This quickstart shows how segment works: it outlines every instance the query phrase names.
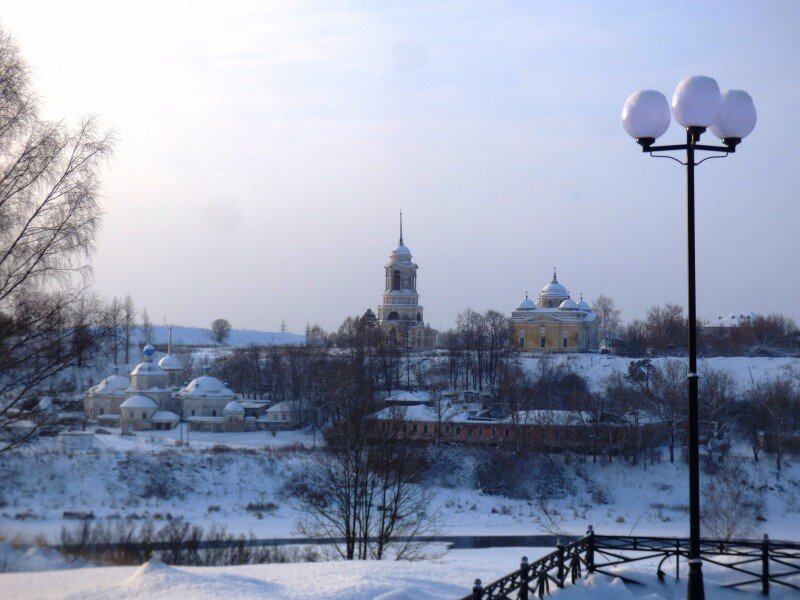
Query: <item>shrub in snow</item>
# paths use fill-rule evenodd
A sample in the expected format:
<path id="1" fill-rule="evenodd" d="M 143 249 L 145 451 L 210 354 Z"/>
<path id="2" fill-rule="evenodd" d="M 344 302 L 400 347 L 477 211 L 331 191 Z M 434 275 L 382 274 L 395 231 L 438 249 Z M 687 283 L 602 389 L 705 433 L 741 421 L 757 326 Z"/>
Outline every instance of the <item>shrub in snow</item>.
<path id="1" fill-rule="evenodd" d="M 701 507 L 701 518 L 705 535 L 727 540 L 745 537 L 753 533 L 758 520 L 764 520 L 762 515 L 765 507 L 764 491 L 754 486 L 738 459 L 730 457 L 726 457 L 721 460 L 710 481 L 704 486 Z"/>

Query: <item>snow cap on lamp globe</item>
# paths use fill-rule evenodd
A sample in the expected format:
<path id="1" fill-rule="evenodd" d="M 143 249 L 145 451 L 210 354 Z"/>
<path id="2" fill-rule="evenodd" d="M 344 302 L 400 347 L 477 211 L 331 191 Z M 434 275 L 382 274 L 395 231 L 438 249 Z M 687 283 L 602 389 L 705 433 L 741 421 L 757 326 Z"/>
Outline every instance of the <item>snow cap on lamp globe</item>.
<path id="1" fill-rule="evenodd" d="M 717 82 L 712 78 L 704 76 L 693 76 L 684 79 L 678 85 L 672 98 L 671 109 L 676 121 L 684 127 L 709 127 L 716 122 L 722 109 L 722 97 Z"/>
<path id="2" fill-rule="evenodd" d="M 742 90 L 728 90 L 722 94 L 723 104 L 720 115 L 715 124 L 709 128 L 714 135 L 722 140 L 729 139 L 742 139 L 751 133 L 755 126 L 757 118 L 756 111 L 752 98 L 748 93 Z"/>
<path id="3" fill-rule="evenodd" d="M 663 94 L 655 90 L 644 90 L 633 93 L 627 100 L 622 111 L 622 123 L 626 132 L 635 139 L 650 138 L 656 139 L 665 133 L 670 123 L 670 111 L 668 102 Z"/>

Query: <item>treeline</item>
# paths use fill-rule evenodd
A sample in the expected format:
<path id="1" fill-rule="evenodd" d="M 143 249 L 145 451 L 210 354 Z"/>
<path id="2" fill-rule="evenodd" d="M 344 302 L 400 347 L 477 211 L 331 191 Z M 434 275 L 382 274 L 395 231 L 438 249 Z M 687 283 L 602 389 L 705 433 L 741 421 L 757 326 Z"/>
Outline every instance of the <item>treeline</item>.
<path id="1" fill-rule="evenodd" d="M 739 319 L 734 326 L 715 327 L 713 322 L 698 321 L 697 328 L 699 334 L 698 349 L 702 356 L 775 356 L 796 355 L 800 350 L 800 331 L 793 320 L 779 313 L 759 315 Z M 624 325 L 619 325 L 617 329 L 604 331 L 614 349 L 621 355 L 641 357 L 649 354 L 679 356 L 686 354 L 688 321 L 680 305 L 668 303 L 662 306 L 654 306 L 649 309 L 644 319 L 635 319 Z"/>

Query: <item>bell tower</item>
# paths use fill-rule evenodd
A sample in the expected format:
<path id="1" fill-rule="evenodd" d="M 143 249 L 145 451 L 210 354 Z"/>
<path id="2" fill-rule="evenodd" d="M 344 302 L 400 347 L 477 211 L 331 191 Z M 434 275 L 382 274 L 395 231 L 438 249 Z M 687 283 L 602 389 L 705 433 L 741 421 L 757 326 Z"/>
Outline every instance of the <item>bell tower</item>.
<path id="1" fill-rule="evenodd" d="M 402 212 L 400 210 L 400 232 L 399 243 L 390 256 L 389 261 L 385 266 L 385 287 L 382 299 L 382 303 L 378 308 L 378 324 L 383 327 L 390 327 L 401 324 L 414 327 L 423 325 L 423 308 L 419 303 L 419 295 L 417 291 L 417 273 L 418 265 L 412 262 L 412 256 L 410 250 L 404 244 L 403 235 Z"/>

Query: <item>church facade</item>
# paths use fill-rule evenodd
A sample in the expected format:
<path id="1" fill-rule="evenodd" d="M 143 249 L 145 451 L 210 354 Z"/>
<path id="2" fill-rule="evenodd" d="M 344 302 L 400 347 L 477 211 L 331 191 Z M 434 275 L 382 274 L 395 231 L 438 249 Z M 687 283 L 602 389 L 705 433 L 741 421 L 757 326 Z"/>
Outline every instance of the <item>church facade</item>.
<path id="1" fill-rule="evenodd" d="M 512 313 L 510 319 L 511 344 L 521 351 L 556 352 L 590 352 L 599 350 L 599 336 L 597 316 L 582 298 L 577 303 L 571 299 L 568 291 L 558 280 L 554 270 L 552 281 L 541 289 L 536 303 L 526 296 Z"/>
<path id="2" fill-rule="evenodd" d="M 401 212 L 399 244 L 393 251 L 385 268 L 385 281 L 382 302 L 378 307 L 377 317 L 379 326 L 397 344 L 404 347 L 407 343 L 409 348 L 416 351 L 434 348 L 436 331 L 424 324 L 423 307 L 419 302 L 419 294 L 417 290 L 417 275 L 418 265 L 413 262 L 411 251 L 404 245 Z"/>

